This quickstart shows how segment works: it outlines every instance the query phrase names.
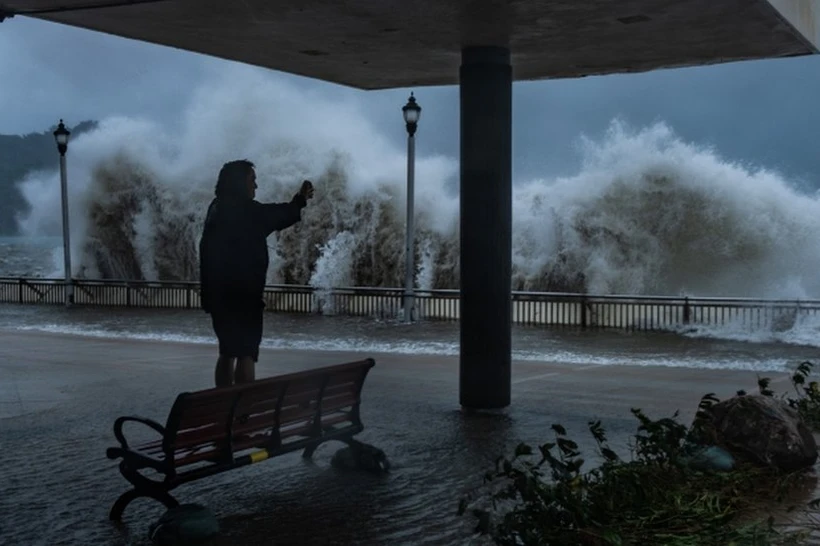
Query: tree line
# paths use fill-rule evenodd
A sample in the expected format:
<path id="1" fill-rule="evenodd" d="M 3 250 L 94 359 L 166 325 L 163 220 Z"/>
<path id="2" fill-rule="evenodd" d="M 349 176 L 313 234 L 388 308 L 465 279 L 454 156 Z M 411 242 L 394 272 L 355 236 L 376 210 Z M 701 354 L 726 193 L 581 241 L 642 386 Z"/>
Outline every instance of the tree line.
<path id="1" fill-rule="evenodd" d="M 24 135 L 0 135 L 0 235 L 18 235 L 17 217 L 27 212 L 29 208 L 20 190 L 19 184 L 30 172 L 57 169 L 59 164 L 53 133 L 57 126 L 53 126 L 46 131 Z M 72 138 L 96 128 L 97 121 L 84 121 L 69 129 L 72 133 Z"/>

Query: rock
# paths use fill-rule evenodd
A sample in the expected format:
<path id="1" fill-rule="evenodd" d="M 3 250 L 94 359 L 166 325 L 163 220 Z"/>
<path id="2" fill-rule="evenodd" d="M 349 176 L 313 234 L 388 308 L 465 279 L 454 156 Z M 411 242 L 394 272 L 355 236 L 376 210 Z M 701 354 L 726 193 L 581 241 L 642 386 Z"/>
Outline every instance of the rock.
<path id="1" fill-rule="evenodd" d="M 349 446 L 339 449 L 334 455 L 331 461 L 332 466 L 339 469 L 352 470 L 364 470 L 375 473 L 381 473 L 386 472 L 390 469 L 390 465 L 385 453 L 381 450 L 373 446 L 359 442 L 355 442 Z"/>
<path id="2" fill-rule="evenodd" d="M 757 395 L 744 395 L 735 397 L 713 405 L 708 411 L 711 422 L 704 423 L 705 429 L 711 437 L 712 443 L 725 448 L 735 456 L 783 471 L 790 472 L 810 467 L 816 462 L 818 454 L 816 441 L 810 430 L 802 421 L 798 413 L 784 402 L 769 396 Z"/>
<path id="3" fill-rule="evenodd" d="M 170 509 L 155 523 L 151 527 L 149 535 L 154 542 L 162 546 L 177 546 L 198 544 L 216 535 L 219 531 L 219 523 L 215 516 L 207 507 L 197 504 L 183 504 L 175 508 Z"/>

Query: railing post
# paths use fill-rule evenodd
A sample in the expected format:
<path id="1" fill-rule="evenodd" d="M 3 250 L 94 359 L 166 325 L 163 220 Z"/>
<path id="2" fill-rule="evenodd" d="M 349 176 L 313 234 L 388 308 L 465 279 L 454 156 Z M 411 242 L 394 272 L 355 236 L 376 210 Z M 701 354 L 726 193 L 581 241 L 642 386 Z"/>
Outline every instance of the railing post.
<path id="1" fill-rule="evenodd" d="M 130 283 L 126 282 L 125 284 L 126 294 L 126 307 L 130 308 L 131 306 L 131 290 Z"/>
<path id="2" fill-rule="evenodd" d="M 686 297 L 684 298 L 683 319 L 684 324 L 689 324 L 691 316 L 691 311 L 689 299 L 690 298 Z"/>
<path id="3" fill-rule="evenodd" d="M 190 283 L 189 285 L 186 285 L 186 307 L 187 309 L 191 309 L 192 305 L 192 291 Z"/>
<path id="4" fill-rule="evenodd" d="M 586 329 L 588 325 L 587 308 L 587 298 L 585 294 L 581 299 L 581 325 L 582 329 Z"/>

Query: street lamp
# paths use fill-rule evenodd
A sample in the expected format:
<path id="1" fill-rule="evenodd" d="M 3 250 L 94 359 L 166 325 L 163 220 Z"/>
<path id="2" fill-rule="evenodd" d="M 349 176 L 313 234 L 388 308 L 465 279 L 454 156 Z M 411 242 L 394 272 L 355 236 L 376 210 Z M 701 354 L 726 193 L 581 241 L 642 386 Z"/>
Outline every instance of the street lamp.
<path id="1" fill-rule="evenodd" d="M 414 264 L 414 186 L 415 146 L 414 137 L 421 112 L 421 108 L 416 102 L 412 92 L 408 101 L 402 110 L 408 136 L 407 190 L 406 234 L 405 255 L 406 259 L 405 270 L 404 315 L 404 322 L 412 322 L 414 305 L 414 276 L 415 271 Z"/>
<path id="2" fill-rule="evenodd" d="M 70 133 L 63 124 L 62 118 L 57 128 L 53 133 L 56 141 L 58 151 L 60 155 L 60 166 L 63 234 L 64 258 L 65 280 L 65 303 L 67 307 L 74 303 L 73 285 L 71 275 L 70 244 L 68 207 L 68 199 L 66 165 L 65 155 L 67 150 Z"/>

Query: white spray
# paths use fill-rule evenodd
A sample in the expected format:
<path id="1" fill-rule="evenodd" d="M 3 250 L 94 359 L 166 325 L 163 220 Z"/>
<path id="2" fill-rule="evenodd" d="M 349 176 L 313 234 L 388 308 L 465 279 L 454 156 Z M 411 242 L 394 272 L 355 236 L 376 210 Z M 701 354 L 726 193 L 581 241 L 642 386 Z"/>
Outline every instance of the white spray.
<path id="1" fill-rule="evenodd" d="M 241 68 L 195 91 L 180 131 L 173 134 L 158 125 L 134 119 L 103 119 L 98 129 L 72 141 L 69 163 L 73 255 L 76 276 L 158 279 L 196 279 L 197 240 L 219 168 L 225 161 L 245 157 L 257 163 L 259 201 L 289 200 L 303 178 L 313 179 L 317 193 L 298 225 L 271 238 L 272 257 L 269 281 L 330 287 L 335 284 L 401 287 L 403 270 L 405 155 L 368 121 L 356 102 L 335 103 Z M 615 122 L 601 141 L 582 140 L 584 162 L 577 176 L 534 180 L 514 187 L 513 288 L 531 290 L 567 290 L 597 293 L 674 294 L 768 297 L 820 297 L 820 198 L 799 194 L 778 174 L 726 162 L 716 152 L 683 142 L 662 122 L 637 131 Z M 417 284 L 421 289 L 458 287 L 458 200 L 442 189 L 459 174 L 455 158 L 421 156 L 417 164 Z M 34 174 L 21 183 L 32 212 L 20 222 L 25 234 L 59 233 L 60 200 L 57 172 Z"/>

